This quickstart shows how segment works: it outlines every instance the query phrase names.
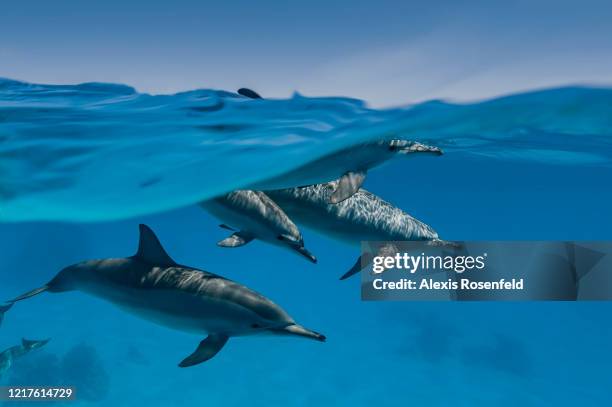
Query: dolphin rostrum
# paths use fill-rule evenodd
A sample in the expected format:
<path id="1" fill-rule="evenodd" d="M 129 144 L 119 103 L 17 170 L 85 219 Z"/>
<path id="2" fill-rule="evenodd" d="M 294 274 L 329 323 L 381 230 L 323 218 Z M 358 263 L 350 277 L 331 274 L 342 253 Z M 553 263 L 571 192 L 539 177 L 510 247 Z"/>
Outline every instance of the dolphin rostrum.
<path id="1" fill-rule="evenodd" d="M 45 345 L 49 342 L 50 339 L 42 340 L 29 340 L 24 338 L 21 345 L 11 347 L 7 349 L 0 353 L 0 377 L 10 369 L 13 363 L 14 359 L 23 356 L 28 353 Z"/>
<path id="2" fill-rule="evenodd" d="M 333 180 L 340 180 L 334 186 L 335 190 L 328 197 L 328 203 L 338 203 L 350 197 L 358 191 L 365 179 L 368 170 L 381 164 L 399 155 L 410 155 L 417 153 L 436 155 L 442 155 L 442 149 L 424 144 L 415 141 L 400 139 L 385 139 L 354 145 L 326 155 L 279 176 L 259 182 L 249 188 L 263 191 L 313 185 L 329 182 Z M 242 88 L 237 92 L 243 96 L 254 99 L 261 99 L 261 96 L 254 91 L 246 88 Z"/>
<path id="3" fill-rule="evenodd" d="M 414 218 L 405 212 L 364 189 L 360 190 L 349 199 L 337 204 L 329 204 L 330 197 L 336 189 L 338 181 L 306 187 L 267 191 L 268 195 L 297 223 L 341 241 L 354 245 L 359 245 L 363 241 L 430 241 L 434 244 L 448 244 L 439 239 L 437 232 L 426 224 Z M 360 257 L 351 269 L 340 278 L 345 279 L 355 274 L 361 270 L 362 258 Z"/>
<path id="4" fill-rule="evenodd" d="M 1 327 L 4 318 L 4 314 L 12 307 L 12 304 L 9 303 L 9 304 L 0 305 L 0 325 Z"/>
<path id="5" fill-rule="evenodd" d="M 184 359 L 178 366 L 183 367 L 195 365 L 211 359 L 221 350 L 230 337 L 266 333 L 299 336 L 323 342 L 326 338 L 322 335 L 298 325 L 284 310 L 262 295 L 240 284 L 211 273 L 178 264 L 168 255 L 151 229 L 145 225 L 140 225 L 140 239 L 137 253 L 131 257 L 84 261 L 64 268 L 46 285 L 15 298 L 11 302 L 19 301 L 46 291 L 54 293 L 75 290 L 79 290 L 108 301 L 135 315 L 168 327 L 208 335 L 199 345 L 193 354 Z"/>
<path id="6" fill-rule="evenodd" d="M 201 202 L 200 206 L 223 222 L 226 222 L 220 226 L 235 232 L 231 235 L 217 243 L 222 247 L 238 247 L 246 244 L 252 240 L 257 239 L 295 251 L 315 264 L 316 258 L 304 246 L 303 238 L 298 228 L 278 205 L 263 192 L 247 190 L 238 190 L 208 201 Z M 238 230 L 231 228 L 235 226 Z"/>

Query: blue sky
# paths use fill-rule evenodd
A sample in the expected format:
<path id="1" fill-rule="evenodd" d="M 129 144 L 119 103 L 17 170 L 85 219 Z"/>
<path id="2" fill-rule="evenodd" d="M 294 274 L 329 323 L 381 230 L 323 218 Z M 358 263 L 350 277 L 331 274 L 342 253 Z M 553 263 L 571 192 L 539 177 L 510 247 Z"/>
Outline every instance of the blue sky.
<path id="1" fill-rule="evenodd" d="M 375 106 L 399 105 L 432 98 L 471 100 L 527 89 L 578 83 L 612 85 L 612 3 L 604 1 L 533 0 L 529 1 L 319 1 L 188 1 L 124 1 L 85 2 L 76 0 L 2 1 L 0 17 L 0 76 L 36 82 L 69 83 L 88 81 L 124 82 L 146 92 L 167 93 L 200 87 L 230 89 L 248 85 L 270 97 L 288 97 L 295 89 L 306 95 L 342 95 L 363 98 Z"/>

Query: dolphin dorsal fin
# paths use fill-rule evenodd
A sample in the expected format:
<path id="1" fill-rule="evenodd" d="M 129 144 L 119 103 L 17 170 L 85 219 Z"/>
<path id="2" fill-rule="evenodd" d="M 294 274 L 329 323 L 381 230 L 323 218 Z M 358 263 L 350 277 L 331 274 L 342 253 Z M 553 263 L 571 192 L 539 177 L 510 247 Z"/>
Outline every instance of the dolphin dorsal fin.
<path id="1" fill-rule="evenodd" d="M 241 88 L 236 92 L 239 94 L 246 97 L 253 99 L 262 99 L 262 97 L 256 92 L 248 88 Z"/>
<path id="2" fill-rule="evenodd" d="M 140 234 L 138 250 L 134 257 L 149 263 L 162 266 L 175 266 L 177 264 L 166 252 L 153 231 L 147 225 L 141 224 L 139 226 Z"/>

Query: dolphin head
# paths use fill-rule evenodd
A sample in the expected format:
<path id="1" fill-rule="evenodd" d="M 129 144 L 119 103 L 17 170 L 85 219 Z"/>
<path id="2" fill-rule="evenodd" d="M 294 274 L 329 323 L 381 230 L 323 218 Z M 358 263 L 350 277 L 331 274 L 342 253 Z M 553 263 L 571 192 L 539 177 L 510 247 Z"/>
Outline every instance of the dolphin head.
<path id="1" fill-rule="evenodd" d="M 325 336 L 304 327 L 296 323 L 292 317 L 282 308 L 267 298 L 245 287 L 239 296 L 235 296 L 233 300 L 238 302 L 243 309 L 248 309 L 250 313 L 249 317 L 243 321 L 248 324 L 247 331 L 240 334 L 242 335 L 250 335 L 265 334 L 280 335 L 299 336 L 325 342 Z"/>
<path id="2" fill-rule="evenodd" d="M 298 233 L 297 235 L 293 234 L 288 234 L 284 233 L 277 236 L 278 241 L 285 247 L 289 248 L 290 250 L 294 251 L 303 256 L 313 263 L 317 263 L 316 257 L 309 251 L 305 248 L 302 236 Z"/>
<path id="3" fill-rule="evenodd" d="M 236 247 L 244 245 L 253 239 L 259 239 L 278 246 L 289 249 L 305 257 L 313 263 L 318 261 L 304 246 L 303 238 L 298 227 L 288 216 L 282 208 L 263 191 L 247 190 L 236 190 L 225 195 L 206 202 L 200 205 L 230 225 L 236 226 L 239 230 L 234 229 L 224 224 L 222 227 L 237 232 L 217 244 L 224 247 Z"/>
<path id="4" fill-rule="evenodd" d="M 397 154 L 395 153 L 401 154 L 422 153 L 434 155 L 442 155 L 443 153 L 441 149 L 437 147 L 424 144 L 415 141 L 402 139 L 396 139 L 392 140 L 386 141 L 380 143 L 380 145 L 388 149 L 390 153 Z"/>
<path id="5" fill-rule="evenodd" d="M 275 335 L 290 336 L 297 336 L 315 340 L 322 342 L 326 342 L 326 336 L 324 335 L 306 328 L 296 323 L 292 323 L 281 327 L 272 327 L 267 329 L 267 331 Z"/>
<path id="6" fill-rule="evenodd" d="M 250 334 L 274 335 L 277 336 L 296 336 L 323 342 L 327 341 L 325 335 L 319 333 L 304 327 L 302 325 L 298 324 L 290 318 L 287 320 L 276 321 L 268 320 L 258 320 L 257 322 L 253 322 L 250 326 L 251 330 Z"/>
<path id="7" fill-rule="evenodd" d="M 268 242 L 287 248 L 305 257 L 311 262 L 316 263 L 317 261 L 316 257 L 305 248 L 302 235 L 298 227 L 278 205 L 269 197 L 265 193 L 260 193 L 260 197 L 266 204 L 268 210 L 272 213 L 271 230 L 273 234 L 268 234 Z"/>

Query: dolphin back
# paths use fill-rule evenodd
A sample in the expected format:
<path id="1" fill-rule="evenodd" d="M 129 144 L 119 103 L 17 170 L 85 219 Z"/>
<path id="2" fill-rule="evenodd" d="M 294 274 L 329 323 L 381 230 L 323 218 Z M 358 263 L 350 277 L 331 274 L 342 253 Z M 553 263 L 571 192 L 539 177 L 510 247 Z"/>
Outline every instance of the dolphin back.
<path id="1" fill-rule="evenodd" d="M 337 181 L 306 187 L 270 191 L 266 192 L 286 211 L 289 216 L 305 226 L 324 233 L 339 240 L 358 245 L 361 241 L 428 240 L 438 239 L 438 233 L 428 225 L 418 220 L 402 210 L 368 191 L 361 189 L 350 198 L 336 204 L 330 204 L 329 199 L 335 188 Z"/>

